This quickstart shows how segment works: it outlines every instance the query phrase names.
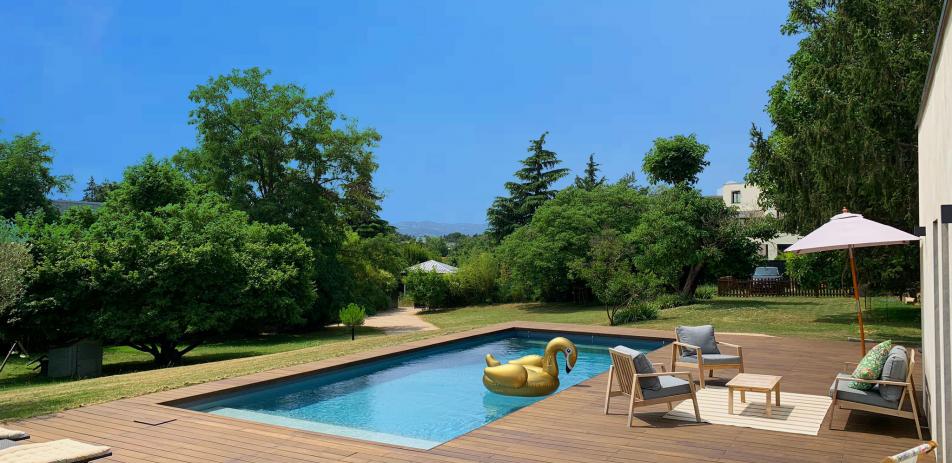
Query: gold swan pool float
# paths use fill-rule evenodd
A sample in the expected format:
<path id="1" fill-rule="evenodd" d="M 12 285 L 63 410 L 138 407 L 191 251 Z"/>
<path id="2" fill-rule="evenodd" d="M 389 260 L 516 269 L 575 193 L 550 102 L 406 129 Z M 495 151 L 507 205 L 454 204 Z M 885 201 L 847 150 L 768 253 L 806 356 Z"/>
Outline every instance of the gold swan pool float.
<path id="1" fill-rule="evenodd" d="M 488 390 L 500 394 L 514 396 L 540 396 L 550 394 L 559 387 L 557 353 L 562 352 L 566 360 L 566 373 L 570 372 L 576 362 L 578 354 L 576 346 L 569 340 L 563 337 L 556 337 L 548 342 L 543 356 L 535 355 L 530 355 L 502 364 L 490 354 L 485 355 L 487 366 L 484 370 L 483 383 Z"/>

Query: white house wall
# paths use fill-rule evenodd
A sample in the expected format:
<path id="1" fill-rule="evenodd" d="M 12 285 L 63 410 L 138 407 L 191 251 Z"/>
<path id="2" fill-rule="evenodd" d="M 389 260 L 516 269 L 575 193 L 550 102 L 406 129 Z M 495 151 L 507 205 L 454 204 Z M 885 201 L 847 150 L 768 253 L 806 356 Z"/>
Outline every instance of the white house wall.
<path id="1" fill-rule="evenodd" d="M 921 241 L 923 361 L 925 398 L 924 403 L 932 436 L 939 443 L 939 462 L 952 462 L 950 429 L 952 429 L 952 386 L 950 361 L 952 357 L 950 346 L 950 290 L 952 286 L 950 275 L 950 238 L 952 224 L 943 224 L 940 215 L 941 205 L 952 205 L 952 82 L 952 36 L 947 31 L 940 39 L 932 66 L 934 73 L 931 84 L 927 82 L 927 95 L 918 124 L 919 224 L 925 228 L 927 236 Z M 943 20 L 948 28 L 949 17 L 947 13 Z"/>

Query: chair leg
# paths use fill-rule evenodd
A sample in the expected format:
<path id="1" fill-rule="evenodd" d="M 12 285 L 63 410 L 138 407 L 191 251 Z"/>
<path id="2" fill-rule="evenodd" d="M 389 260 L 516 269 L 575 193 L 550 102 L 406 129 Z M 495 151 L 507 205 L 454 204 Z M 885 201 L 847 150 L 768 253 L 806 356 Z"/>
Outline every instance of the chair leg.
<path id="1" fill-rule="evenodd" d="M 828 430 L 833 430 L 833 422 L 835 414 L 837 407 L 835 403 L 833 403 L 830 409 L 829 418 Z"/>
<path id="2" fill-rule="evenodd" d="M 696 418 L 697 423 L 702 423 L 702 420 L 700 415 L 698 403 L 695 394 L 692 394 L 692 400 Z"/>
<path id="3" fill-rule="evenodd" d="M 714 376 L 714 369 L 711 369 L 709 374 L 710 378 L 713 378 Z"/>
<path id="4" fill-rule="evenodd" d="M 613 384 L 613 376 L 614 378 L 613 369 L 613 364 L 609 370 L 609 377 L 605 395 L 605 399 L 604 414 L 608 415 L 609 411 L 610 399 L 611 395 L 611 391 Z"/>
<path id="5" fill-rule="evenodd" d="M 627 426 L 632 427 L 633 414 L 633 410 L 635 401 L 635 395 L 633 392 L 630 397 L 629 405 L 628 418 Z"/>
<path id="6" fill-rule="evenodd" d="M 702 389 L 705 387 L 705 377 L 704 373 L 705 369 L 704 370 L 702 355 L 698 349 L 697 353 L 698 359 L 698 365 L 697 365 L 699 376 L 699 382 Z"/>
<path id="7" fill-rule="evenodd" d="M 923 440 L 919 418 L 918 411 L 918 405 L 915 396 L 914 387 L 906 387 L 910 397 L 910 403 L 912 407 L 913 417 L 917 432 L 919 440 Z"/>

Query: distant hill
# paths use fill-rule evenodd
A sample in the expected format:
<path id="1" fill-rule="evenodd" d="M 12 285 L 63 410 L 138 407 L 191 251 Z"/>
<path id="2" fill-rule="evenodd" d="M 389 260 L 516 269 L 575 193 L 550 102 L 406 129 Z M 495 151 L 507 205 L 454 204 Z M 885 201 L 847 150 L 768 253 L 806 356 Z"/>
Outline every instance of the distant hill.
<path id="1" fill-rule="evenodd" d="M 407 221 L 393 223 L 400 233 L 412 236 L 441 236 L 456 232 L 471 235 L 483 233 L 486 229 L 486 224 L 462 223 L 443 223 L 428 221 Z"/>

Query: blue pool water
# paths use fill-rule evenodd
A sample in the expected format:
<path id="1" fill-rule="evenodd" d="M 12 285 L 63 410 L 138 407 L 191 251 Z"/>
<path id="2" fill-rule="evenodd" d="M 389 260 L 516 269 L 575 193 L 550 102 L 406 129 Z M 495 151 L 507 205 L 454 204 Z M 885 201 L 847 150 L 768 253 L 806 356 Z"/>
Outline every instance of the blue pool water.
<path id="1" fill-rule="evenodd" d="M 186 408 L 231 417 L 409 447 L 428 449 L 475 429 L 544 398 L 509 397 L 489 392 L 482 384 L 485 353 L 492 353 L 502 362 L 531 354 L 542 354 L 546 342 L 556 334 L 524 331 L 512 332 L 455 342 L 330 372 L 179 405 Z M 606 348 L 620 344 L 646 352 L 663 346 L 661 341 L 611 337 L 567 335 L 575 342 L 579 352 L 577 363 L 571 373 L 565 375 L 563 355 L 558 356 L 560 368 L 560 391 L 606 371 L 611 363 Z"/>

